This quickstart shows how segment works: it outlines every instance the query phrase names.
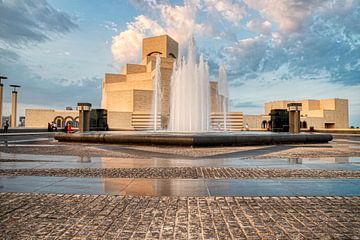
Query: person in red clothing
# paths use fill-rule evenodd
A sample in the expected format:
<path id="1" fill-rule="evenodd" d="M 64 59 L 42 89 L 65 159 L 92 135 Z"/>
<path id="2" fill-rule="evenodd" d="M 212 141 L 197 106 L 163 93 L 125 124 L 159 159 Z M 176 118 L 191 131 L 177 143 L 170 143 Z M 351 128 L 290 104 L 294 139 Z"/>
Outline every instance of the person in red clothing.
<path id="1" fill-rule="evenodd" d="M 71 131 L 71 123 L 69 122 L 67 126 L 67 133 L 69 134 Z"/>

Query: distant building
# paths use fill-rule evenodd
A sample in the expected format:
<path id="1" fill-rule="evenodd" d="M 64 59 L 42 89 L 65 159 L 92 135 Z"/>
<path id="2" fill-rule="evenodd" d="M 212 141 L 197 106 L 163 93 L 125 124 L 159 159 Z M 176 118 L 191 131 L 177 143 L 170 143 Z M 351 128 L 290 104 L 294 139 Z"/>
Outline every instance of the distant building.
<path id="1" fill-rule="evenodd" d="M 264 109 L 265 113 L 264 115 L 244 115 L 244 122 L 248 124 L 249 128 L 256 129 L 264 129 L 268 126 L 270 119 L 270 115 L 271 110 L 280 109 L 287 109 L 287 103 L 302 103 L 302 109 L 300 113 L 301 128 L 306 129 L 313 127 L 316 129 L 329 128 L 333 128 L 340 129 L 349 128 L 348 99 L 342 99 L 334 98 L 332 99 L 310 100 L 288 101 L 274 101 L 265 103 Z"/>
<path id="2" fill-rule="evenodd" d="M 58 128 L 63 128 L 69 122 L 71 122 L 73 127 L 78 127 L 79 116 L 79 112 L 75 110 L 64 110 L 44 109 L 26 109 L 25 112 L 25 127 L 30 128 L 47 128 L 48 123 L 50 123 L 54 122 Z"/>

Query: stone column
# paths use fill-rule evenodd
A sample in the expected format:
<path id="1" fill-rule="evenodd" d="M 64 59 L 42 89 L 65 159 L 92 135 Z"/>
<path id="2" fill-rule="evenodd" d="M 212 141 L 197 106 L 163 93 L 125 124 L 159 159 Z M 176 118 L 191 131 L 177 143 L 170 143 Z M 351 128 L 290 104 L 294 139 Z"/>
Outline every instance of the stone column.
<path id="1" fill-rule="evenodd" d="M 16 127 L 17 111 L 17 91 L 13 90 L 15 91 L 12 91 L 12 104 L 11 121 L 11 127 L 14 128 Z"/>
<path id="2" fill-rule="evenodd" d="M 302 108 L 302 104 L 300 103 L 289 103 L 287 105 L 289 113 L 289 132 L 292 133 L 300 133 L 300 112 Z"/>
<path id="3" fill-rule="evenodd" d="M 77 109 L 79 112 L 79 131 L 81 132 L 85 132 L 90 130 L 90 116 L 91 104 L 89 103 L 78 103 L 78 105 Z"/>
<path id="4" fill-rule="evenodd" d="M 3 85 L 4 84 L 0 83 L 0 128 L 2 128 L 2 121 L 3 105 Z"/>

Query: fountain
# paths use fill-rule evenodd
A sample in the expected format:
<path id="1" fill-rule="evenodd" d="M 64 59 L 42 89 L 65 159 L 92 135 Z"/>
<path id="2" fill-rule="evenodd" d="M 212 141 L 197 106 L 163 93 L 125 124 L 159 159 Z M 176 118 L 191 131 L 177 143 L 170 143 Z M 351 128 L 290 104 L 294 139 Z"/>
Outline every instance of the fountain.
<path id="1" fill-rule="evenodd" d="M 153 95 L 151 112 L 152 116 L 151 127 L 154 131 L 144 132 L 91 132 L 75 134 L 56 134 L 55 139 L 61 141 L 106 143 L 129 144 L 172 145 L 205 146 L 229 146 L 287 144 L 312 143 L 326 143 L 332 140 L 332 136 L 328 134 L 310 134 L 268 133 L 247 132 L 246 133 L 236 132 L 229 132 L 227 123 L 229 91 L 226 70 L 224 64 L 220 65 L 219 70 L 218 91 L 220 110 L 223 114 L 223 130 L 227 132 L 217 132 L 211 131 L 210 125 L 211 97 L 209 75 L 209 68 L 202 54 L 197 62 L 195 47 L 195 40 L 191 39 L 189 45 L 187 58 L 184 57 L 174 63 L 170 86 L 170 97 L 169 101 L 170 105 L 169 114 L 170 112 L 168 131 L 157 131 L 163 128 L 159 124 L 159 119 L 162 114 L 167 112 L 161 110 L 162 96 L 162 86 L 160 66 L 161 60 L 160 55 L 156 55 L 155 74 L 153 82 Z"/>
<path id="2" fill-rule="evenodd" d="M 161 60 L 160 55 L 156 55 L 155 75 L 153 89 L 152 109 L 151 122 L 153 126 L 153 130 L 156 131 L 158 130 L 158 123 L 159 113 L 161 113 L 161 101 L 162 97 L 161 86 L 161 73 L 160 68 Z"/>
<path id="3" fill-rule="evenodd" d="M 222 109 L 223 115 L 223 121 L 224 131 L 227 131 L 227 123 L 228 103 L 228 95 L 229 97 L 228 88 L 228 84 L 226 70 L 224 64 L 221 64 L 219 68 L 219 74 L 218 89 L 218 93 L 220 97 L 220 105 Z"/>
<path id="4" fill-rule="evenodd" d="M 200 55 L 199 62 L 196 62 L 195 42 L 193 38 L 192 38 L 189 44 L 188 54 L 187 59 L 182 58 L 180 62 L 174 64 L 171 80 L 170 99 L 170 108 L 169 131 L 174 132 L 208 132 L 210 128 L 210 111 L 211 107 L 210 100 L 210 84 L 209 79 L 208 66 L 203 57 L 203 55 Z"/>

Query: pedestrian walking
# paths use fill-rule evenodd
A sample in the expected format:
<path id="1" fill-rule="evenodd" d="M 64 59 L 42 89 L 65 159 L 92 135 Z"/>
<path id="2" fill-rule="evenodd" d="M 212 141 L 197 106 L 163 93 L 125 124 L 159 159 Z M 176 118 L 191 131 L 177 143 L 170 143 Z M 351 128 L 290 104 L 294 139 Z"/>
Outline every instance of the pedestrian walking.
<path id="1" fill-rule="evenodd" d="M 71 132 L 71 123 L 69 122 L 67 126 L 67 133 L 70 134 Z"/>
<path id="2" fill-rule="evenodd" d="M 9 122 L 7 119 L 4 125 L 3 133 L 8 133 L 9 123 Z"/>

